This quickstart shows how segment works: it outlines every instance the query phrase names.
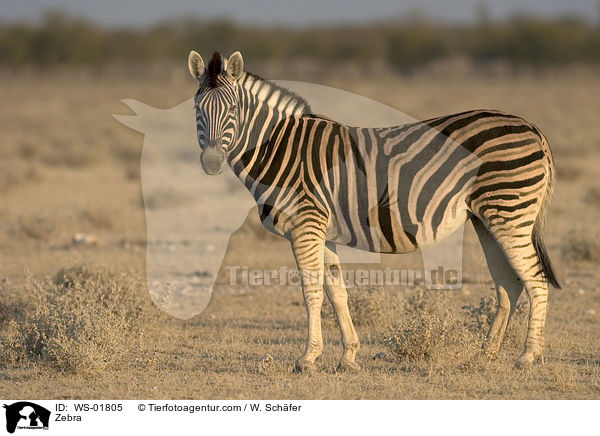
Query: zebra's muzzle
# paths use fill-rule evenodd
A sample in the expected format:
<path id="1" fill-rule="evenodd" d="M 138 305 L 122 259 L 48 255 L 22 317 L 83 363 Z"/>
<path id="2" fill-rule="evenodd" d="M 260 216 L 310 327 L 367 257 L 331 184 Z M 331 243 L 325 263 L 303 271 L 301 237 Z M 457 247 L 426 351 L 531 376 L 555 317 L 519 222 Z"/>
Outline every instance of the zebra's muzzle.
<path id="1" fill-rule="evenodd" d="M 209 175 L 217 175 L 222 173 L 225 160 L 225 153 L 218 147 L 212 147 L 212 146 L 204 149 L 201 154 L 201 165 L 205 173 Z"/>

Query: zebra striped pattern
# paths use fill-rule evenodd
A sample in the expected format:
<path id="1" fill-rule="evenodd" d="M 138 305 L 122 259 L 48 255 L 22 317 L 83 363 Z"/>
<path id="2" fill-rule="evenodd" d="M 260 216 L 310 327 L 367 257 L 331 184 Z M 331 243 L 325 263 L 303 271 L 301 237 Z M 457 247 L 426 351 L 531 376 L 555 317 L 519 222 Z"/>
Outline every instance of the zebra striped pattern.
<path id="1" fill-rule="evenodd" d="M 343 285 L 335 245 L 340 244 L 381 253 L 406 253 L 438 242 L 471 219 L 482 244 L 498 294 L 498 310 L 483 348 L 493 356 L 499 351 L 506 328 L 524 286 L 530 298 L 529 326 L 524 351 L 517 361 L 519 365 L 529 364 L 542 355 L 548 284 L 559 287 L 541 238 L 543 212 L 552 190 L 555 172 L 551 152 L 545 137 L 536 127 L 517 116 L 489 110 L 474 110 L 390 128 L 354 128 L 311 114 L 309 105 L 298 96 L 246 72 L 232 78 L 216 52 L 206 72 L 190 71 L 202 82 L 196 98 L 199 144 L 218 142 L 227 162 L 256 199 L 263 224 L 272 231 L 289 239 L 302 277 L 309 324 L 306 350 L 296 363 L 297 370 L 311 369 L 322 350 L 320 315 L 324 288 L 337 315 L 344 348 L 340 368 L 352 370 L 359 369 L 354 360 L 359 343 L 347 306 L 347 293 Z M 239 66 L 242 55 L 231 60 Z"/>

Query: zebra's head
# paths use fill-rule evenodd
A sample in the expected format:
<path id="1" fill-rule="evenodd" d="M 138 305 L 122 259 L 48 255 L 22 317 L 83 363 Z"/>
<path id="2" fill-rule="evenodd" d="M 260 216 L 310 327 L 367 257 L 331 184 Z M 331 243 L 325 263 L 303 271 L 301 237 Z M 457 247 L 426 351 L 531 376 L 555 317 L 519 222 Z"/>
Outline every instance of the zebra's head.
<path id="1" fill-rule="evenodd" d="M 210 175 L 220 174 L 223 170 L 227 155 L 234 146 L 239 123 L 239 98 L 237 82 L 243 74 L 243 58 L 239 52 L 234 53 L 227 59 L 223 58 L 219 52 L 215 52 L 206 68 L 200 55 L 196 51 L 191 51 L 188 58 L 189 70 L 192 76 L 199 81 L 199 88 L 194 99 L 198 139 L 201 150 L 201 162 L 203 170 Z"/>

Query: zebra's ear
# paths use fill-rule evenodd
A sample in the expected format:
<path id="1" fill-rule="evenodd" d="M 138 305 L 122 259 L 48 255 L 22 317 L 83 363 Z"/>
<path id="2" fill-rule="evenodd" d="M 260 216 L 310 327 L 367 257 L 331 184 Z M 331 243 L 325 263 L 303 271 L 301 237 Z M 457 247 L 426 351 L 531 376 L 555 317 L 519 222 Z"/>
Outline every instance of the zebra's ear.
<path id="1" fill-rule="evenodd" d="M 227 72 L 232 79 L 235 80 L 239 79 L 242 74 L 243 70 L 243 59 L 241 54 L 238 50 L 230 56 L 227 63 Z"/>
<path id="2" fill-rule="evenodd" d="M 192 50 L 188 57 L 188 65 L 190 73 L 194 79 L 199 80 L 204 71 L 204 62 L 201 56 L 197 52 Z"/>

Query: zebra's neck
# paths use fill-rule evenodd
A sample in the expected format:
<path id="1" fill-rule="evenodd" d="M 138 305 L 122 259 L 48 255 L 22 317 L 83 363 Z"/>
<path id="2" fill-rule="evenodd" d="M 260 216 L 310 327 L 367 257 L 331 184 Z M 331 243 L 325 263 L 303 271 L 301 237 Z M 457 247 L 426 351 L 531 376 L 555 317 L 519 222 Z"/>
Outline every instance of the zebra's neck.
<path id="1" fill-rule="evenodd" d="M 252 177 L 254 167 L 260 164 L 260 158 L 264 148 L 268 144 L 274 129 L 281 120 L 288 117 L 310 113 L 310 106 L 304 99 L 294 93 L 271 82 L 260 78 L 246 71 L 239 81 L 240 125 L 236 144 L 228 158 L 229 164 L 234 172 L 251 192 L 254 181 Z"/>

